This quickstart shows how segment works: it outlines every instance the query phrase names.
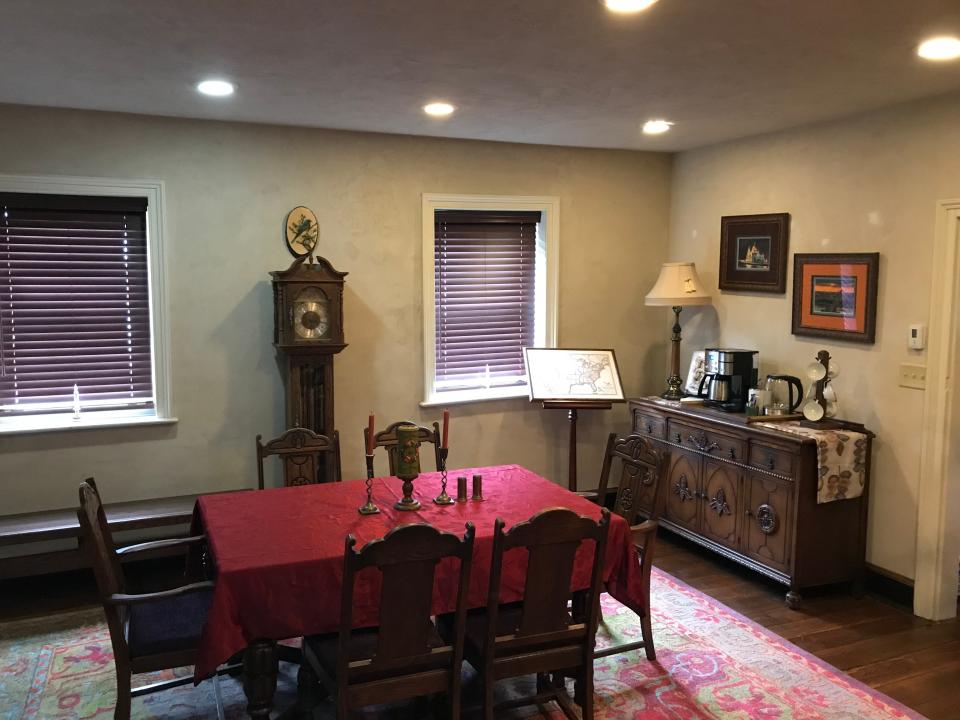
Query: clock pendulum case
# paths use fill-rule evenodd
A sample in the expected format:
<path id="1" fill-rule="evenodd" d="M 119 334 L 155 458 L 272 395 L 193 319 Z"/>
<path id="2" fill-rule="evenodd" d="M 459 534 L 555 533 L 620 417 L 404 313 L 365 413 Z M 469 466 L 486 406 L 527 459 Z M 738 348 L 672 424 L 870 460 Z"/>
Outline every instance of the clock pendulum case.
<path id="1" fill-rule="evenodd" d="M 343 325 L 343 292 L 345 272 L 339 272 L 324 258 L 311 256 L 299 257 L 287 270 L 271 272 L 274 298 L 274 345 L 283 367 L 285 388 L 286 422 L 288 428 L 303 427 L 325 435 L 333 434 L 334 427 L 334 379 L 333 356 L 345 348 Z"/>

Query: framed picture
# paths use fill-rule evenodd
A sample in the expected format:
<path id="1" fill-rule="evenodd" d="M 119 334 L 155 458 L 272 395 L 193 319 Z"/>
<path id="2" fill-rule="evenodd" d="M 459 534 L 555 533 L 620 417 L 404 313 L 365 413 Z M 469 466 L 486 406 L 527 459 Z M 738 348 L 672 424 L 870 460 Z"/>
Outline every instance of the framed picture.
<path id="1" fill-rule="evenodd" d="M 721 235 L 719 285 L 721 290 L 785 293 L 790 217 L 788 213 L 767 214 L 721 217 Z"/>
<path id="2" fill-rule="evenodd" d="M 705 367 L 705 351 L 695 351 L 692 356 L 684 389 L 687 394 L 695 397 L 699 391 L 700 384 L 706 372 Z"/>
<path id="3" fill-rule="evenodd" d="M 792 334 L 868 343 L 874 343 L 875 336 L 878 284 L 879 253 L 861 253 L 857 254 L 796 254 L 794 258 L 794 273 Z"/>
<path id="4" fill-rule="evenodd" d="M 624 397 L 620 376 L 613 350 L 524 348 L 525 363 L 531 401 L 557 400 L 566 401 L 578 400 L 585 401 L 624 402 Z"/>

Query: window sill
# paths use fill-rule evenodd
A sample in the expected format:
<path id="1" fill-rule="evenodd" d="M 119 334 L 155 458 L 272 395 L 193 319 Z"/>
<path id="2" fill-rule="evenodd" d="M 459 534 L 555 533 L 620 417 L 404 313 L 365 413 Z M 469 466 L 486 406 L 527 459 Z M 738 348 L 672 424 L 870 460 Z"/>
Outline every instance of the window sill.
<path id="1" fill-rule="evenodd" d="M 83 418 L 76 421 L 71 417 L 60 417 L 54 418 L 46 417 L 31 419 L 24 418 L 0 420 L 0 435 L 28 434 L 67 431 L 74 430 L 87 430 L 120 427 L 164 425 L 170 425 L 178 422 L 177 417 L 137 416 L 112 417 L 108 418 L 99 417 Z"/>
<path id="2" fill-rule="evenodd" d="M 419 404 L 421 408 L 442 407 L 472 403 L 522 398 L 529 399 L 529 391 L 527 386 L 485 390 L 469 390 L 434 393 Z"/>

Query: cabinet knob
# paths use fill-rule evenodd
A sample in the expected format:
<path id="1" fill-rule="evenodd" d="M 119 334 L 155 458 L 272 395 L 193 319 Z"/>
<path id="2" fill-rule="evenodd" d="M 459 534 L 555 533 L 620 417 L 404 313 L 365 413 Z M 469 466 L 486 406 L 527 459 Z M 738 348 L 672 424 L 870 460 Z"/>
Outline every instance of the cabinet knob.
<path id="1" fill-rule="evenodd" d="M 748 507 L 744 512 L 747 517 L 752 516 L 752 512 Z"/>
<path id="2" fill-rule="evenodd" d="M 771 452 L 767 454 L 766 462 L 769 469 L 772 470 L 774 469 L 776 464 L 775 457 Z"/>
<path id="3" fill-rule="evenodd" d="M 682 436 L 679 432 L 675 434 L 675 441 L 678 445 L 682 443 Z"/>
<path id="4" fill-rule="evenodd" d="M 728 452 L 730 459 L 736 459 L 736 453 L 735 448 L 731 447 Z"/>
<path id="5" fill-rule="evenodd" d="M 653 427 L 651 423 L 647 423 L 646 425 L 646 429 L 648 434 L 652 434 L 653 430 Z"/>

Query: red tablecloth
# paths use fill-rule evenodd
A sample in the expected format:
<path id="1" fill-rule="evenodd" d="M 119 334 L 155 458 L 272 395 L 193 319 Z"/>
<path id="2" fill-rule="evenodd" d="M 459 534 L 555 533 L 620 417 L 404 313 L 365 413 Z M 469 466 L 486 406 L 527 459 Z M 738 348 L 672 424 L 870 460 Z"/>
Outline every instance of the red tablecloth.
<path id="1" fill-rule="evenodd" d="M 415 480 L 415 495 L 424 505 L 417 513 L 394 510 L 393 503 L 401 497 L 401 481 L 390 476 L 373 480 L 374 499 L 382 513 L 363 517 L 356 510 L 365 500 L 364 481 L 356 481 L 204 496 L 198 499 L 194 521 L 206 534 L 217 571 L 216 589 L 202 637 L 195 677 L 200 680 L 255 638 L 281 639 L 333 631 L 338 625 L 345 535 L 352 532 L 360 547 L 400 524 L 423 521 L 462 537 L 467 520 L 477 526 L 469 596 L 469 607 L 485 606 L 495 518 L 503 518 L 508 528 L 549 507 L 566 507 L 588 517 L 599 518 L 598 506 L 521 467 L 510 465 L 449 471 L 448 493 L 456 494 L 456 476 L 482 473 L 485 501 L 438 506 L 429 501 L 440 492 L 439 473 L 425 473 Z M 640 612 L 642 585 L 636 551 L 632 543 L 627 522 L 613 515 L 603 576 L 612 595 L 629 607 Z M 379 583 L 376 571 L 369 568 L 356 582 L 354 616 L 359 627 L 378 624 Z M 455 609 L 457 565 L 452 559 L 437 568 L 433 607 L 435 614 Z M 504 561 L 502 600 L 513 601 L 522 599 L 526 560 L 523 551 L 510 551 Z M 576 560 L 572 590 L 587 588 L 592 543 L 583 543 Z"/>

